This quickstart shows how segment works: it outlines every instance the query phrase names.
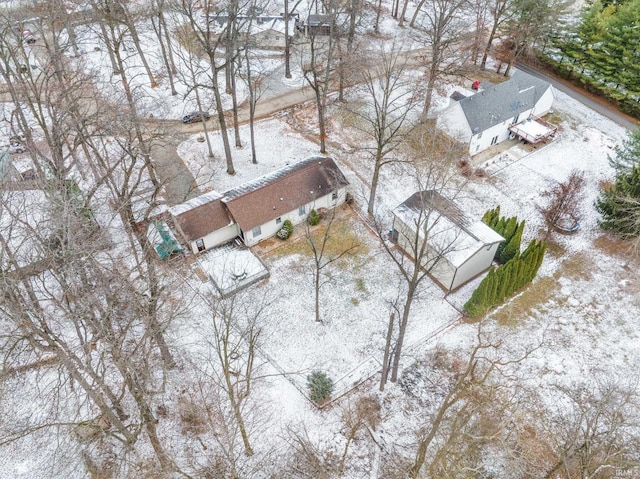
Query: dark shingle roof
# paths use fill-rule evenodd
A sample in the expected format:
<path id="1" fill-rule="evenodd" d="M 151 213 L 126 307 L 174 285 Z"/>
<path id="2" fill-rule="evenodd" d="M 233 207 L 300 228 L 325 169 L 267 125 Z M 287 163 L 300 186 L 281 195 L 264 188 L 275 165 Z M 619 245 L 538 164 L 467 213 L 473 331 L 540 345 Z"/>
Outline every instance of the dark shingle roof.
<path id="1" fill-rule="evenodd" d="M 547 82 L 521 71 L 517 70 L 510 79 L 500 84 L 491 86 L 484 90 L 459 101 L 473 134 L 476 134 L 532 108 L 551 85 Z"/>
<path id="2" fill-rule="evenodd" d="M 332 158 L 320 157 L 314 157 L 293 164 L 257 179 L 246 183 L 224 193 L 222 200 L 227 207 L 234 221 L 238 223 L 242 230 L 247 231 L 292 211 L 343 186 L 347 186 L 348 182 Z"/>
<path id="3" fill-rule="evenodd" d="M 429 211 L 434 211 L 446 218 L 472 238 L 485 244 L 490 244 L 502 241 L 503 238 L 486 225 L 479 220 L 470 218 L 453 202 L 435 190 L 427 190 L 416 192 L 406 200 L 397 208 L 405 208 L 418 213 Z"/>
<path id="4" fill-rule="evenodd" d="M 199 196 L 185 203 L 171 208 L 170 212 L 188 240 L 193 241 L 203 237 L 212 232 L 229 225 L 231 221 L 224 206 L 221 201 L 221 194 L 214 192 L 210 192 Z"/>

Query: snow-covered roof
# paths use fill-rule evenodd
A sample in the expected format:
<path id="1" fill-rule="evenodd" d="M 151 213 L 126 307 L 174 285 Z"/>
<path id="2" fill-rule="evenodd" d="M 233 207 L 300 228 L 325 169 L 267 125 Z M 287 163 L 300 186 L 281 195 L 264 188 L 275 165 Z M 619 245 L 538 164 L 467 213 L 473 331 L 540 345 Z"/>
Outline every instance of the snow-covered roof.
<path id="1" fill-rule="evenodd" d="M 452 202 L 434 190 L 428 190 L 415 193 L 393 210 L 394 215 L 407 225 L 415 228 L 423 239 L 426 234 L 430 246 L 444 256 L 454 267 L 459 267 L 482 247 L 504 241 L 504 238 L 481 221 L 469 218 Z"/>

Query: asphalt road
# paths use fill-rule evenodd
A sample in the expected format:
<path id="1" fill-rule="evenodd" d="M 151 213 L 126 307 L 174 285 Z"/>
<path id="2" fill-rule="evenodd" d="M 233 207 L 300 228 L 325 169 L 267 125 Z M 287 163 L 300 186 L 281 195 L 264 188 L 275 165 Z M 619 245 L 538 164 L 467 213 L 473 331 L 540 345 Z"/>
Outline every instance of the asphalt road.
<path id="1" fill-rule="evenodd" d="M 568 82 L 549 75 L 529 65 L 518 62 L 515 66 L 520 70 L 542 79 L 551 83 L 554 88 L 566 94 L 622 126 L 630 130 L 638 128 L 640 122 L 619 111 L 612 106 L 608 104 L 602 99 L 595 99 L 585 93 L 579 88 Z"/>

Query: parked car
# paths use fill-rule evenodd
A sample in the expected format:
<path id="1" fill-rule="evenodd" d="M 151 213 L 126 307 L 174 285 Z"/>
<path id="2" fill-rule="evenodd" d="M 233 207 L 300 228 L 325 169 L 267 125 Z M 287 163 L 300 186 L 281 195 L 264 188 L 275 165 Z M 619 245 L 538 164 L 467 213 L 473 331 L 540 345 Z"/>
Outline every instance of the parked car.
<path id="1" fill-rule="evenodd" d="M 32 44 L 36 42 L 36 38 L 35 37 L 31 31 L 27 29 L 28 30 L 23 30 L 22 34 L 22 38 L 24 42 L 28 44 Z"/>
<path id="2" fill-rule="evenodd" d="M 11 154 L 20 154 L 28 151 L 28 147 L 24 143 L 24 135 L 15 135 L 10 137 L 8 142 L 1 146 L 0 147 L 3 150 Z"/>
<path id="3" fill-rule="evenodd" d="M 182 122 L 186 124 L 192 123 L 199 122 L 203 120 L 207 120 L 210 118 L 210 114 L 207 112 L 194 111 L 182 117 Z"/>
<path id="4" fill-rule="evenodd" d="M 28 149 L 23 143 L 12 142 L 7 149 L 8 153 L 13 154 L 20 154 L 25 152 L 29 150 Z"/>

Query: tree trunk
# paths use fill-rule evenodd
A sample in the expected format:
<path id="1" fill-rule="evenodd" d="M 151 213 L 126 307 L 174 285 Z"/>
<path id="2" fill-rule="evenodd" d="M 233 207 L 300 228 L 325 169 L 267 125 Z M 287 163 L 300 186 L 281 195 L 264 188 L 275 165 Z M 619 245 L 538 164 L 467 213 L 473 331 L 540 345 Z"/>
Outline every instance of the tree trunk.
<path id="1" fill-rule="evenodd" d="M 236 87 L 235 74 L 237 70 L 232 72 L 231 79 L 231 88 L 232 106 L 233 122 L 235 141 L 235 148 L 242 148 L 242 144 L 239 127 L 238 114 L 237 90 Z M 232 67 L 233 69 L 235 66 L 235 62 L 234 60 Z"/>
<path id="2" fill-rule="evenodd" d="M 314 274 L 314 282 L 315 304 L 315 314 L 316 322 L 321 322 L 320 309 L 320 283 L 321 279 L 320 274 L 320 264 L 316 261 L 316 268 Z"/>
<path id="3" fill-rule="evenodd" d="M 374 167 L 373 175 L 371 183 L 371 188 L 369 200 L 368 204 L 367 213 L 373 217 L 377 188 L 379 180 L 379 175 L 382 165 L 382 159 L 378 156 L 382 153 L 378 152 Z"/>
<path id="4" fill-rule="evenodd" d="M 151 16 L 151 22 L 157 37 L 161 50 L 161 54 L 167 73 L 170 85 L 172 97 L 173 96 L 177 95 L 177 91 L 175 85 L 172 69 L 168 55 L 167 48 L 165 45 L 165 41 L 162 29 L 164 28 L 158 13 L 158 24 L 154 20 Z"/>
<path id="5" fill-rule="evenodd" d="M 415 22 L 420 11 L 426 0 L 420 0 L 413 15 L 409 25 L 410 27 L 414 27 Z"/>
<path id="6" fill-rule="evenodd" d="M 134 22 L 129 19 L 129 15 L 127 13 L 127 25 L 130 31 L 132 39 L 142 62 L 145 70 L 149 78 L 151 87 L 154 88 L 158 86 L 158 84 L 155 80 L 152 72 L 140 43 L 139 37 Z"/>
<path id="7" fill-rule="evenodd" d="M 219 86 L 217 78 L 218 71 L 215 65 L 215 58 L 211 58 L 212 71 L 213 75 L 212 80 L 212 88 L 216 105 L 217 115 L 224 148 L 227 167 L 227 174 L 234 175 L 235 171 L 233 163 L 231 149 L 229 144 L 228 133 L 226 123 Z"/>
<path id="8" fill-rule="evenodd" d="M 284 0 L 284 10 L 285 32 L 285 78 L 289 79 L 292 77 L 290 69 L 290 55 L 291 57 L 290 45 L 291 39 L 289 33 L 289 4 L 288 0 Z"/>
<path id="9" fill-rule="evenodd" d="M 176 74 L 177 70 L 173 56 L 170 34 L 162 10 L 158 14 L 159 22 L 164 33 L 168 56 L 170 64 L 172 74 Z"/>
<path id="10" fill-rule="evenodd" d="M 389 321 L 388 328 L 385 341 L 385 347 L 383 359 L 381 378 L 379 389 L 380 391 L 384 391 L 388 376 L 389 366 L 391 351 L 391 343 L 393 332 L 394 319 L 395 317 L 393 311 L 390 316 Z"/>
<path id="11" fill-rule="evenodd" d="M 398 373 L 402 349 L 411 306 L 415 292 L 415 287 L 410 284 L 408 289 L 403 311 L 403 315 L 399 325 L 398 336 L 395 347 L 392 370 L 391 382 L 396 382 L 398 377 Z M 418 264 L 414 267 L 418 268 Z"/>
<path id="12" fill-rule="evenodd" d="M 245 424 L 242 415 L 240 405 L 241 399 L 236 397 L 234 384 L 231 378 L 231 372 L 228 360 L 225 359 L 224 370 L 225 381 L 228 395 L 232 406 L 234 417 L 239 428 L 245 451 L 246 456 L 252 456 L 254 452 L 250 444 Z"/>
<path id="13" fill-rule="evenodd" d="M 480 67 L 481 71 L 485 69 L 487 60 L 488 60 L 488 56 L 494 40 L 498 25 L 498 21 L 495 21 L 492 27 L 486 47 L 485 47 Z"/>
<path id="14" fill-rule="evenodd" d="M 404 27 L 404 24 L 406 13 L 408 6 L 409 0 L 404 0 L 402 11 L 399 18 L 398 23 L 399 27 Z M 399 3 L 400 0 L 398 0 Z"/>
<path id="15" fill-rule="evenodd" d="M 374 25 L 374 32 L 379 35 L 379 26 L 381 14 L 382 0 L 378 0 L 378 2 L 376 10 L 376 17 Z M 394 5 L 395 3 L 396 0 L 394 0 Z"/>

